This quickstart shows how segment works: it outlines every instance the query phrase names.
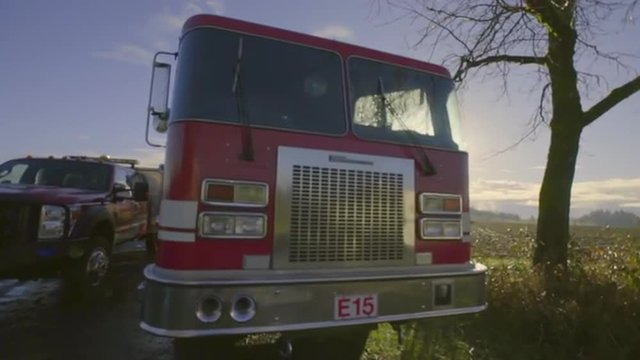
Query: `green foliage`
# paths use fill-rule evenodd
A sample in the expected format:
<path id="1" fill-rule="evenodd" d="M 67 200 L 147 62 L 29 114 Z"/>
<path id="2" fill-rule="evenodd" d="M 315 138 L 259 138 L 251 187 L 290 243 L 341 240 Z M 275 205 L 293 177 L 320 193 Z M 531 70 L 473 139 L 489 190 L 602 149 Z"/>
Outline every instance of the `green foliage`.
<path id="1" fill-rule="evenodd" d="M 362 359 L 369 360 L 400 360 L 402 353 L 402 348 L 399 343 L 397 332 L 388 324 L 380 324 L 377 330 L 370 333 Z"/>
<path id="2" fill-rule="evenodd" d="M 369 348 L 363 359 L 517 359 L 640 359 L 640 255 L 640 230 L 578 227 L 573 229 L 570 250 L 569 270 L 560 292 L 552 294 L 545 291 L 543 278 L 530 264 L 533 247 L 534 226 L 501 224 L 475 225 L 474 229 L 475 242 L 475 259 L 489 266 L 487 277 L 487 300 L 490 308 L 479 314 L 460 317 L 427 320 L 405 325 L 407 337 L 401 354 L 387 352 L 375 353 L 373 349 L 388 349 L 389 345 L 380 339 L 392 338 L 390 328 L 381 328 L 370 340 Z"/>

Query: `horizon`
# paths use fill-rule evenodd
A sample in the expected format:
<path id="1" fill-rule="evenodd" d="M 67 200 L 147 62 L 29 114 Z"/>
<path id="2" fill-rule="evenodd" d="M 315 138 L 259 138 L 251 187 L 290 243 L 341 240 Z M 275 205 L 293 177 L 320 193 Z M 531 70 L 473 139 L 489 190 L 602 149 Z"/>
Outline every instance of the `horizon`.
<path id="1" fill-rule="evenodd" d="M 5 31 L 0 34 L 0 42 L 6 50 L 0 56 L 4 66 L 0 69 L 0 105 L 4 110 L 0 140 L 0 162 L 27 155 L 58 156 L 72 154 L 138 158 L 144 166 L 162 163 L 163 151 L 148 147 L 144 142 L 146 110 L 153 52 L 160 50 L 174 51 L 183 21 L 195 13 L 210 13 L 341 41 L 441 65 L 452 45 L 444 43 L 436 50 L 411 46 L 418 38 L 420 25 L 405 20 L 393 21 L 400 13 L 388 8 L 372 8 L 370 0 L 343 2 L 333 0 L 305 5 L 293 0 L 280 0 L 276 2 L 204 0 L 144 0 L 133 3 L 121 0 L 97 5 L 77 0 L 57 3 L 41 0 L 27 2 L 6 2 L 0 5 L 0 20 Z M 537 216 L 537 199 L 547 154 L 549 131 L 543 126 L 530 138 L 509 151 L 503 151 L 529 130 L 529 122 L 535 110 L 540 86 L 526 68 L 517 68 L 510 79 L 508 93 L 502 94 L 501 79 L 492 79 L 481 73 L 468 79 L 459 93 L 465 138 L 470 156 L 470 204 L 477 209 L 516 213 L 524 217 Z M 573 190 L 571 217 L 598 209 L 623 210 L 640 215 L 640 167 L 628 159 L 640 132 L 640 123 L 635 119 L 640 111 L 640 102 L 636 93 L 583 131 Z M 586 57 L 580 60 L 581 69 L 607 76 L 607 81 L 582 98 L 585 108 L 597 101 L 607 90 L 619 85 L 640 69 L 640 59 L 628 59 L 630 70 L 617 69 L 611 64 Z M 619 24 L 612 18 L 598 44 L 608 51 L 628 49 L 640 34 L 640 23 Z"/>
<path id="2" fill-rule="evenodd" d="M 469 211 L 472 217 L 474 212 L 482 212 L 486 213 L 490 216 L 516 216 L 519 221 L 525 221 L 532 220 L 537 221 L 537 215 L 525 216 L 520 214 L 502 211 L 496 211 L 479 209 L 471 206 Z M 610 214 L 622 213 L 627 214 L 632 214 L 640 219 L 640 215 L 635 212 L 630 211 L 623 209 L 606 209 L 602 208 L 600 209 L 596 209 L 585 213 L 578 216 L 572 215 L 570 217 L 571 221 L 579 220 L 579 219 L 593 214 L 598 212 L 602 212 Z"/>

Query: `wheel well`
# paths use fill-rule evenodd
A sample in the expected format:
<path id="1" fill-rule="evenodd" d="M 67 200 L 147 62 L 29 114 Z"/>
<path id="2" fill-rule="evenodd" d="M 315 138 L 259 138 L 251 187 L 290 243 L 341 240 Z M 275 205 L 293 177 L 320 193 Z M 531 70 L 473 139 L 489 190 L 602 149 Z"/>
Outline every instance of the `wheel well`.
<path id="1" fill-rule="evenodd" d="M 91 233 L 91 236 L 104 236 L 107 240 L 109 245 L 109 249 L 106 250 L 111 251 L 111 247 L 113 243 L 114 236 L 114 232 L 113 228 L 109 222 L 104 221 L 99 223 L 94 227 L 94 228 Z"/>

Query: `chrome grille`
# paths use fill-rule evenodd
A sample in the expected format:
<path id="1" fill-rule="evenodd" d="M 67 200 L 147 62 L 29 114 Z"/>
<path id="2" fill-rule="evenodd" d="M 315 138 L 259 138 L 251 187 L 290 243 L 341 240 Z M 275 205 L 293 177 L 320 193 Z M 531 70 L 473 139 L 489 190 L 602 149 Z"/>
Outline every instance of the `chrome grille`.
<path id="1" fill-rule="evenodd" d="M 293 170 L 290 227 L 289 262 L 373 261 L 388 260 L 402 260 L 404 243 L 403 232 L 403 174 L 294 165 Z"/>
<path id="2" fill-rule="evenodd" d="M 6 248 L 22 241 L 27 235 L 28 230 L 26 226 L 29 217 L 30 207 L 22 204 L 4 203 L 0 203 L 0 249 Z"/>
<path id="3" fill-rule="evenodd" d="M 409 159 L 332 151 L 287 147 L 280 146 L 278 150 L 278 171 L 276 180 L 273 265 L 274 269 L 295 268 L 333 268 L 396 266 L 406 266 L 414 263 L 415 221 L 414 160 Z"/>

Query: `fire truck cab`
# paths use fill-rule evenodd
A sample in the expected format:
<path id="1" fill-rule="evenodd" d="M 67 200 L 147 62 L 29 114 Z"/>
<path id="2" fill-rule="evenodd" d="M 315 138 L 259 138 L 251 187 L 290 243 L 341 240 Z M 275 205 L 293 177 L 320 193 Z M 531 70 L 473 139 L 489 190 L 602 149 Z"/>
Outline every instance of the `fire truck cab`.
<path id="1" fill-rule="evenodd" d="M 166 133 L 164 185 L 160 209 L 157 257 L 143 272 L 141 328 L 156 335 L 185 338 L 276 332 L 293 335 L 305 330 L 361 329 L 368 325 L 479 312 L 485 309 L 484 286 L 485 267 L 471 261 L 468 179 L 468 156 L 462 143 L 454 84 L 447 70 L 439 66 L 362 47 L 214 15 L 198 15 L 186 20 L 176 54 L 159 53 L 154 60 L 148 126 Z M 161 55 L 177 56 L 170 112 L 168 105 L 171 65 L 157 61 Z"/>

